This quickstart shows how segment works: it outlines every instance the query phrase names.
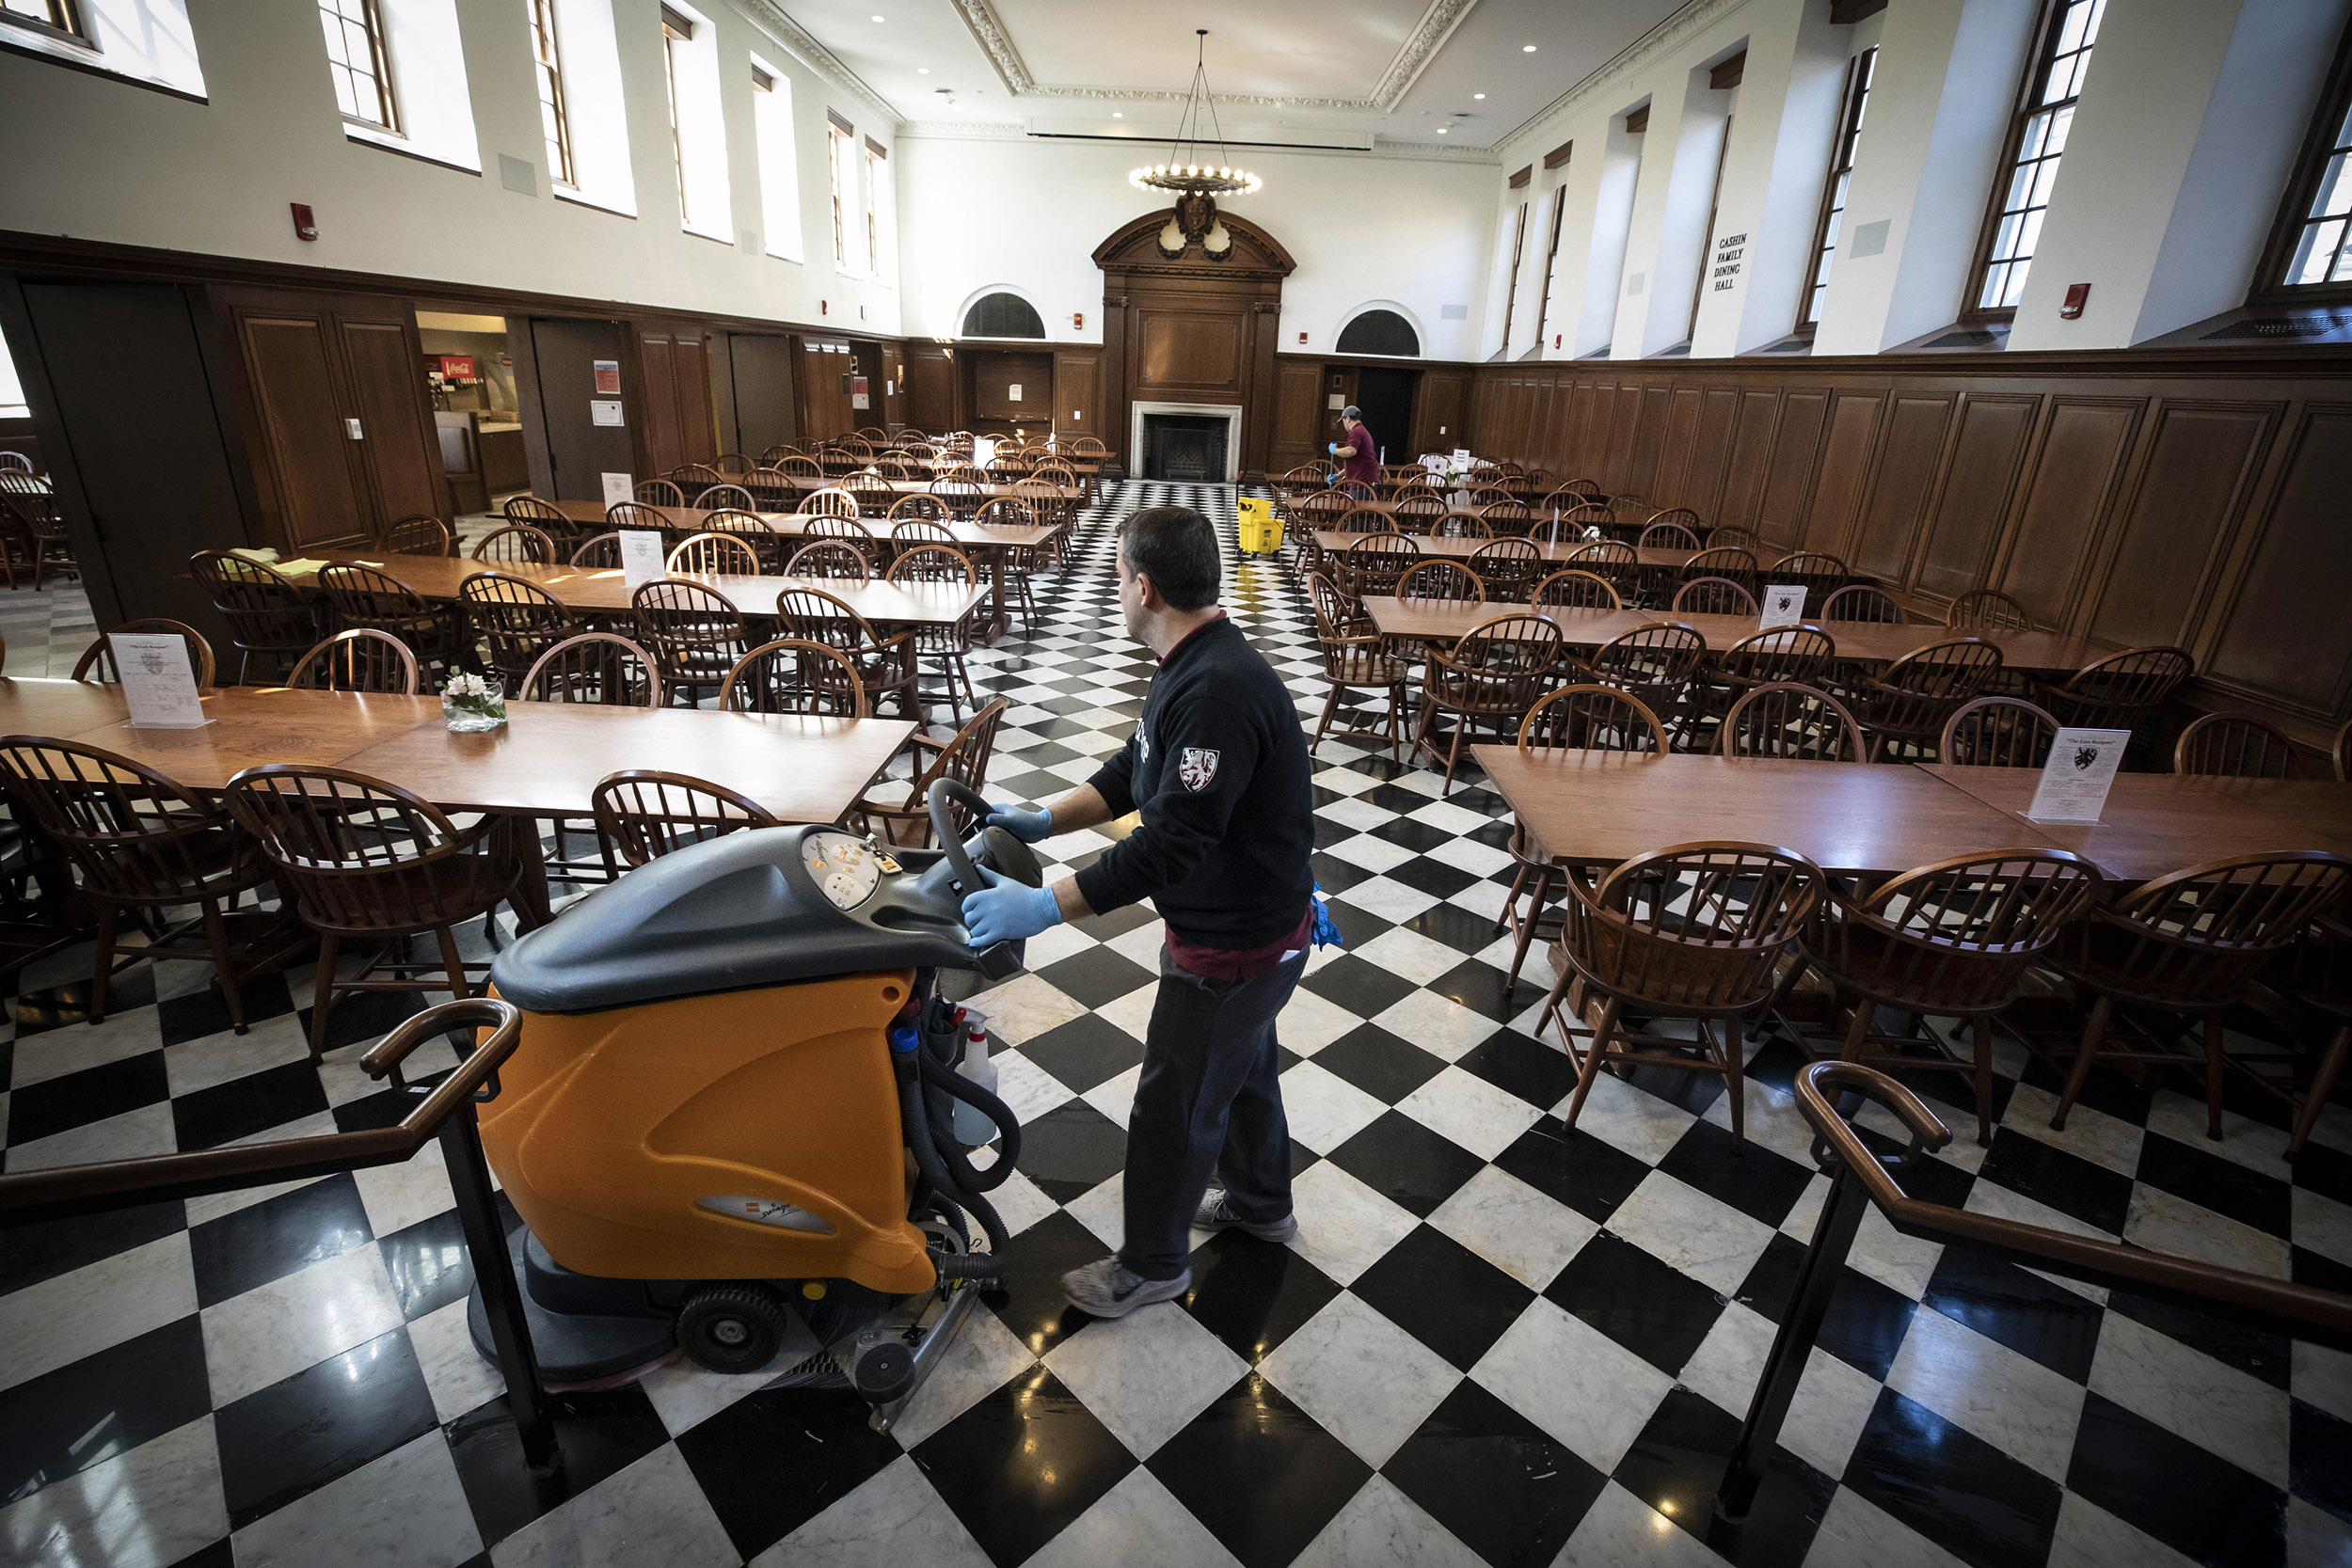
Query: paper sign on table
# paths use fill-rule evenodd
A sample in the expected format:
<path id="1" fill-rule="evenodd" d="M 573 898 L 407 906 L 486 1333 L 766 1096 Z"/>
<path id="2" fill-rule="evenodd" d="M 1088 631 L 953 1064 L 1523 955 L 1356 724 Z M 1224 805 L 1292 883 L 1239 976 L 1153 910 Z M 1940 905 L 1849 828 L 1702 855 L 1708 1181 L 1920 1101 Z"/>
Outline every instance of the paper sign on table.
<path id="1" fill-rule="evenodd" d="M 608 507 L 614 504 L 632 502 L 634 499 L 632 475 L 625 472 L 608 472 L 601 473 L 603 501 Z"/>
<path id="2" fill-rule="evenodd" d="M 1767 585 L 1763 591 L 1760 627 L 1765 628 L 1802 624 L 1807 590 L 1804 585 Z"/>
<path id="3" fill-rule="evenodd" d="M 2060 728 L 2058 732 L 2035 794 L 2025 815 L 2033 822 L 2093 824 L 2099 822 L 2105 802 L 2132 735 L 2130 730 Z"/>
<path id="4" fill-rule="evenodd" d="M 667 575 L 662 534 L 659 530 L 625 528 L 617 531 L 626 586 L 633 590 L 644 583 L 662 580 Z"/>
<path id="5" fill-rule="evenodd" d="M 973 464 L 976 467 L 986 468 L 993 461 L 995 443 L 993 437 L 975 437 L 973 451 Z"/>
<path id="6" fill-rule="evenodd" d="M 181 635 L 117 632 L 108 635 L 134 728 L 193 729 L 212 722 L 203 713 L 185 640 Z"/>
<path id="7" fill-rule="evenodd" d="M 1467 448 L 1457 448 L 1453 450 L 1452 454 L 1453 461 L 1456 464 L 1468 465 L 1471 456 L 1470 450 Z"/>

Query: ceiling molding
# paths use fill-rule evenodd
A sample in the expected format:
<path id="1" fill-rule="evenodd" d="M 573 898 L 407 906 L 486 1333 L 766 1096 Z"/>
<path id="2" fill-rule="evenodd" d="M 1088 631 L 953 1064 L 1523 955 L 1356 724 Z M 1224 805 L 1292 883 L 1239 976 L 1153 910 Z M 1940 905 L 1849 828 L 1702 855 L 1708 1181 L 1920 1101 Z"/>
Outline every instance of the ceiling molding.
<path id="1" fill-rule="evenodd" d="M 1749 0 L 1691 0 L 1681 8 L 1643 34 L 1615 57 L 1583 76 L 1554 100 L 1495 142 L 1498 148 L 1511 146 L 1523 136 L 1560 117 L 1620 77 L 1683 42 L 1703 28 L 1743 8 Z"/>
<path id="2" fill-rule="evenodd" d="M 1345 149 L 1286 148 L 1269 147 L 1261 150 L 1294 156 L 1384 159 L 1499 166 L 1501 159 L 1497 149 L 1396 141 L 1375 136 L 1374 148 L 1367 151 Z M 1019 141 L 1030 139 L 1024 122 L 907 121 L 898 126 L 898 136 L 902 140 Z M 1101 144 L 1131 144 L 1130 138 L 1104 137 L 1091 138 Z"/>
<path id="3" fill-rule="evenodd" d="M 1368 97 L 1211 93 L 1213 103 L 1240 106 L 1378 113 L 1391 112 L 1478 0 L 1430 0 L 1422 15 Z M 1104 87 L 1038 83 L 989 0 L 950 0 L 1009 93 L 1025 98 L 1081 102 L 1185 102 L 1190 92 L 1151 88 Z"/>
<path id="4" fill-rule="evenodd" d="M 903 125 L 901 113 L 821 42 L 796 23 L 772 0 L 739 0 L 739 8 L 786 50 L 883 117 L 895 129 Z"/>

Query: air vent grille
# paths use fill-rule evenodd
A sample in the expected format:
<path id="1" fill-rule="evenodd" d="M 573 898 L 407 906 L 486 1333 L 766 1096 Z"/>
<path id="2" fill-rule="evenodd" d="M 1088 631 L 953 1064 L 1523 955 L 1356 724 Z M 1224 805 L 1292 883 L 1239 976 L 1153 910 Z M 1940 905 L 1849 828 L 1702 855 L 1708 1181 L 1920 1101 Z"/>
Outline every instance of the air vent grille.
<path id="1" fill-rule="evenodd" d="M 2311 338 L 2328 335 L 2352 325 L 2345 317 L 2332 314 L 2247 318 L 2205 334 L 2201 341 Z"/>

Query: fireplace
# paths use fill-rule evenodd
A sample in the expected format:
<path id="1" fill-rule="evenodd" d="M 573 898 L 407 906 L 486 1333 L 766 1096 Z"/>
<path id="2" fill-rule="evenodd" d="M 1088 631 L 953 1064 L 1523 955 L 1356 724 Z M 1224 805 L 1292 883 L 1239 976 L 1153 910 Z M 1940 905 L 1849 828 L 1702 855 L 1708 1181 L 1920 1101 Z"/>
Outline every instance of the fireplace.
<path id="1" fill-rule="evenodd" d="M 1241 408 L 1237 405 L 1136 401 L 1131 404 L 1130 474 L 1136 478 L 1179 483 L 1232 483 L 1237 473 Z"/>
<path id="2" fill-rule="evenodd" d="M 1148 415 L 1144 417 L 1145 454 L 1143 478 L 1180 483 L 1220 483 L 1226 478 L 1228 421 L 1217 418 L 1174 415 Z"/>

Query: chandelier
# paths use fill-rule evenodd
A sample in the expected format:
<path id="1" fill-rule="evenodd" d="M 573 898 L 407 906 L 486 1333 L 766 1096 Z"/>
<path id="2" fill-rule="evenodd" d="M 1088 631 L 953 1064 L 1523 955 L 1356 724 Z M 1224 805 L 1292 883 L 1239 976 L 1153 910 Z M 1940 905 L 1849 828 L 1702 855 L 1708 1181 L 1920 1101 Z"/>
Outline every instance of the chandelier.
<path id="1" fill-rule="evenodd" d="M 1205 40 L 1208 29 L 1195 29 L 1200 42 L 1196 72 L 1167 161 L 1130 170 L 1129 182 L 1137 188 L 1176 193 L 1173 214 L 1158 238 L 1160 253 L 1168 260 L 1181 256 L 1189 244 L 1200 243 L 1210 260 L 1223 260 L 1232 253 L 1232 236 L 1217 217 L 1216 197 L 1255 194 L 1263 182 L 1255 173 L 1232 166 L 1224 143 L 1205 75 Z M 1214 138 L 1219 158 L 1215 164 L 1204 161 L 1204 137 Z"/>

